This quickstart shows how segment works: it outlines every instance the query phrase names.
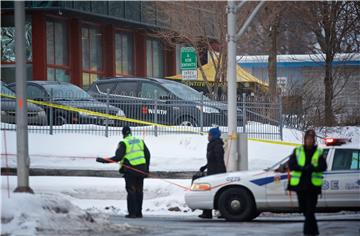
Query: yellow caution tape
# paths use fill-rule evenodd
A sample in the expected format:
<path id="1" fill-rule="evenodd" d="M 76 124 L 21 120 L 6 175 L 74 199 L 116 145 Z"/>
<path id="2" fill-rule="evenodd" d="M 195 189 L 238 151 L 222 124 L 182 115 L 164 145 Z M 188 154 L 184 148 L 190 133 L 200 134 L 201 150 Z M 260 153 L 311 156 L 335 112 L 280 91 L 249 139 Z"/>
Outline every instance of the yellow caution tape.
<path id="1" fill-rule="evenodd" d="M 248 138 L 248 140 L 259 142 L 267 143 L 272 144 L 279 144 L 289 146 L 300 146 L 301 144 L 289 142 L 279 141 L 268 140 L 260 139 L 252 138 Z"/>
<path id="2" fill-rule="evenodd" d="M 204 135 L 208 132 L 201 132 L 188 129 L 189 130 L 185 130 L 176 126 L 172 126 L 156 123 L 145 121 L 130 118 L 112 115 L 94 111 L 68 106 L 41 101 L 34 100 L 30 99 L 27 99 L 27 103 L 28 102 L 39 105 L 51 107 L 55 108 L 69 111 L 80 112 L 90 115 L 100 117 L 117 120 L 140 124 L 152 126 L 155 126 L 174 129 L 178 131 L 187 131 L 192 133 Z M 298 146 L 302 144 L 288 142 L 268 140 L 252 138 L 248 138 L 248 140 L 260 142 L 273 144 L 277 144 L 289 146 Z M 232 134 L 228 136 L 228 139 L 235 140 L 237 139 L 237 134 Z M 16 99 L 16 97 L 11 95 L 3 94 L 1 93 L 0 95 L 7 98 Z"/>

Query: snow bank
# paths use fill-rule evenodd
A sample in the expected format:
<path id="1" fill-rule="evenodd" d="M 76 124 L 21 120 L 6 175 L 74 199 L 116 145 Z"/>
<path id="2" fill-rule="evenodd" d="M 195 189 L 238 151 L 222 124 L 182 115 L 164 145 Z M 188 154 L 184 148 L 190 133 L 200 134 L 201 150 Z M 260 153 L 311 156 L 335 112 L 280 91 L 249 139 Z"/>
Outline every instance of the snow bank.
<path id="1" fill-rule="evenodd" d="M 45 235 L 55 234 L 68 235 L 73 235 L 78 232 L 80 236 L 82 232 L 86 232 L 86 235 L 93 234 L 101 234 L 108 231 L 110 236 L 125 230 L 135 232 L 141 232 L 141 229 L 129 226 L 130 225 L 111 224 L 107 215 L 98 215 L 95 217 L 81 209 L 59 195 L 39 193 L 35 194 L 18 193 L 14 194 L 12 193 L 10 198 L 7 197 L 2 190 L 2 203 L 1 220 L 2 226 L 1 235 L 36 235 L 40 234 Z"/>

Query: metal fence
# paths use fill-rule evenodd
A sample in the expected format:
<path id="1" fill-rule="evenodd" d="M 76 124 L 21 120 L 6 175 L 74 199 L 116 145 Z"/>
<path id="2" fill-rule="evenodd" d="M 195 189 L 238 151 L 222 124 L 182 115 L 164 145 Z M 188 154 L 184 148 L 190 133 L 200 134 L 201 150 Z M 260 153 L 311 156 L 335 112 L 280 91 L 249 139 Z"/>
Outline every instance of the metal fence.
<path id="1" fill-rule="evenodd" d="M 84 97 L 73 94 L 58 94 L 47 98 L 37 99 L 43 102 L 64 106 L 67 110 L 40 105 L 28 104 L 28 130 L 32 133 L 45 133 L 49 134 L 70 133 L 102 135 L 106 136 L 121 135 L 122 127 L 126 125 L 132 127 L 134 135 L 158 135 L 180 133 L 199 133 L 206 132 L 211 127 L 217 126 L 226 134 L 228 121 L 227 112 L 227 102 L 225 96 L 218 100 L 211 100 L 205 96 L 195 99 L 183 100 L 167 98 L 147 98 L 143 96 L 124 95 L 111 96 L 107 94 L 95 97 Z M 281 103 L 275 103 L 268 100 L 251 97 L 239 96 L 237 104 L 237 118 L 238 132 L 246 132 L 250 138 L 257 138 L 277 140 L 282 138 L 282 110 Z M 16 130 L 15 119 L 15 103 L 14 99 L 1 98 L 1 130 Z M 106 116 L 100 117 L 88 113 L 82 110 L 94 111 L 119 117 L 119 119 L 113 119 Z M 125 117 L 137 120 L 133 122 L 121 119 Z M 148 122 L 144 125 L 143 121 Z"/>

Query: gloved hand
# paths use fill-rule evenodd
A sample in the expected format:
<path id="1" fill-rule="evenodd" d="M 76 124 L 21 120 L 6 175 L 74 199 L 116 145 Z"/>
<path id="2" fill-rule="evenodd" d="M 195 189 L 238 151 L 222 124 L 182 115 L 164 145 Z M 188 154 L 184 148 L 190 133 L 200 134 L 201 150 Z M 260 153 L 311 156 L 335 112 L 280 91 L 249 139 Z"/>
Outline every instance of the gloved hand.
<path id="1" fill-rule="evenodd" d="M 96 158 L 96 162 L 103 163 L 108 163 L 105 159 L 101 158 L 97 157 L 99 158 Z"/>
<path id="2" fill-rule="evenodd" d="M 201 171 L 199 172 L 203 172 L 208 168 L 206 166 L 202 166 L 199 170 Z"/>

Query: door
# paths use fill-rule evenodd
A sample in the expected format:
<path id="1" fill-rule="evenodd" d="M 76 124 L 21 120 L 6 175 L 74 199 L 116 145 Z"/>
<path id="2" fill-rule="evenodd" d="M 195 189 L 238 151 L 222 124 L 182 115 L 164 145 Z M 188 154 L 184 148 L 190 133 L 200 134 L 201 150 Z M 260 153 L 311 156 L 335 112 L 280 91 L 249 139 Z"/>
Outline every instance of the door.
<path id="1" fill-rule="evenodd" d="M 170 124 L 171 120 L 171 115 L 172 107 L 166 103 L 166 99 L 169 98 L 169 93 L 164 89 L 157 85 L 153 83 L 147 82 L 142 82 L 141 84 L 140 95 L 142 99 L 142 105 L 141 109 L 142 115 L 144 120 L 151 122 L 155 122 L 162 124 Z M 155 107 L 155 101 L 157 98 L 157 107 Z M 155 121 L 155 114 L 157 114 L 157 121 Z"/>
<path id="2" fill-rule="evenodd" d="M 117 82 L 116 86 L 111 92 L 110 100 L 110 104 L 123 110 L 127 118 L 137 119 L 141 119 L 140 112 L 140 102 L 138 98 L 139 92 L 138 88 L 139 84 L 138 81 L 119 81 L 121 82 Z M 127 123 L 126 125 L 132 126 L 136 126 L 140 124 L 134 123 Z"/>
<path id="3" fill-rule="evenodd" d="M 327 207 L 360 207 L 360 176 L 359 163 L 360 151 L 357 149 L 335 149 L 332 163 L 328 163 L 331 165 L 331 171 L 325 172 L 325 179 L 323 188 L 326 200 Z"/>

